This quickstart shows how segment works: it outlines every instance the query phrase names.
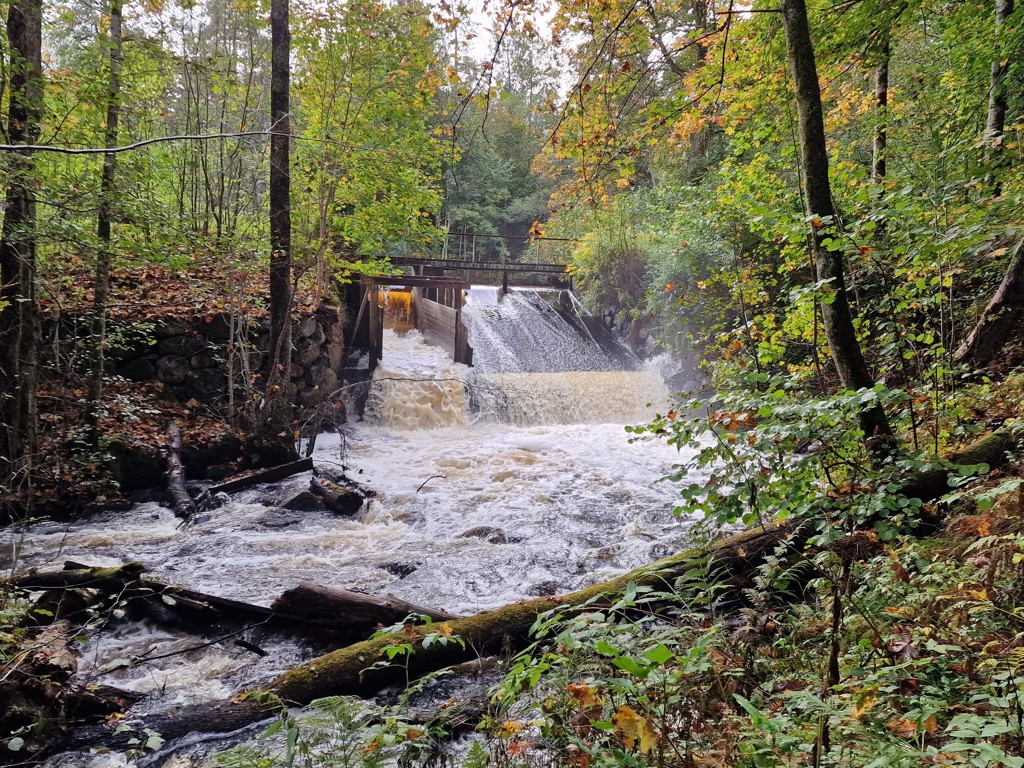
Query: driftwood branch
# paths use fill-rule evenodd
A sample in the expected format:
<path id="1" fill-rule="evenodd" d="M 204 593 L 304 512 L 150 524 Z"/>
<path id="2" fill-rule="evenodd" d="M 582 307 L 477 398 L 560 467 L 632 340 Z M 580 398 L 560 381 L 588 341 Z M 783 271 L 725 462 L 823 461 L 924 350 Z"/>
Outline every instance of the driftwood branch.
<path id="1" fill-rule="evenodd" d="M 207 488 L 203 495 L 213 495 L 219 493 L 231 493 L 256 484 L 274 482 L 285 479 L 299 473 L 313 470 L 313 460 L 307 457 L 292 462 L 230 478 Z"/>

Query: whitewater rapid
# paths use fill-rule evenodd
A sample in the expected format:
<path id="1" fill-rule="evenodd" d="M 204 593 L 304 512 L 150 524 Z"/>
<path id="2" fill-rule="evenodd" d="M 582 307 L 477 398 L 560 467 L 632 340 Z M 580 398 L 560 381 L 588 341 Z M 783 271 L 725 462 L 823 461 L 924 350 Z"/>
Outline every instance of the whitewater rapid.
<path id="1" fill-rule="evenodd" d="M 8 532 L 4 569 L 59 568 L 65 559 L 104 566 L 140 560 L 156 578 L 220 596 L 269 605 L 278 594 L 302 581 L 395 596 L 462 615 L 535 596 L 568 592 L 676 551 L 687 544 L 689 524 L 671 513 L 678 497 L 672 484 L 658 482 L 680 458 L 675 448 L 659 441 L 631 442 L 623 426 L 645 420 L 665 404 L 667 394 L 659 376 L 649 371 L 481 373 L 451 362 L 440 348 L 428 346 L 416 332 L 401 337 L 386 330 L 384 358 L 377 370 L 364 421 L 317 439 L 314 463 L 339 467 L 378 492 L 357 517 L 348 520 L 324 511 L 288 511 L 282 504 L 308 487 L 309 473 L 279 483 L 247 489 L 183 529 L 169 509 L 151 502 L 68 524 L 41 523 Z M 117 659 L 147 654 L 159 655 L 198 645 L 196 637 L 142 624 L 108 628 L 82 648 L 82 674 L 91 679 L 153 695 L 147 707 L 168 707 L 220 698 L 271 677 L 314 651 L 269 636 L 258 639 L 271 653 L 261 659 L 226 642 L 141 667 L 117 667 Z"/>

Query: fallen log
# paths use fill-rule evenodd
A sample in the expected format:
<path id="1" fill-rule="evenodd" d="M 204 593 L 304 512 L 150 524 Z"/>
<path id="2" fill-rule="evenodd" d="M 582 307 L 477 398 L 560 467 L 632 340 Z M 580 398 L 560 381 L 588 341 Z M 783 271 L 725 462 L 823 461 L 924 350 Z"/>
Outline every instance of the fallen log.
<path id="1" fill-rule="evenodd" d="M 102 596 L 124 602 L 125 607 L 163 624 L 179 627 L 183 625 L 199 626 L 206 630 L 213 622 L 230 620 L 242 623 L 262 622 L 275 615 L 274 611 L 268 608 L 205 594 L 142 577 L 147 569 L 140 563 L 134 562 L 113 568 L 95 567 L 67 560 L 62 571 L 25 574 L 12 579 L 10 583 L 17 588 L 30 591 L 91 590 Z"/>
<path id="2" fill-rule="evenodd" d="M 457 619 L 456 615 L 406 602 L 392 595 L 380 596 L 353 591 L 326 587 L 308 582 L 302 582 L 297 586 L 285 591 L 270 606 L 276 611 L 328 624 L 371 629 L 379 624 L 390 625 L 403 621 L 411 614 L 427 616 L 434 621 L 447 621 Z"/>
<path id="3" fill-rule="evenodd" d="M 424 648 L 423 639 L 439 632 L 438 626 L 411 626 L 399 636 L 382 636 L 344 647 L 284 672 L 262 689 L 232 700 L 193 706 L 146 721 L 145 726 L 171 740 L 195 731 L 233 730 L 269 716 L 285 705 L 305 705 L 318 698 L 336 695 L 370 696 L 388 685 L 402 685 L 409 679 L 471 660 L 481 655 L 518 650 L 530 643 L 529 630 L 540 614 L 582 605 L 598 607 L 606 596 L 623 592 L 630 583 L 671 591 L 678 578 L 698 568 L 715 572 L 718 583 L 735 592 L 750 584 L 758 566 L 782 547 L 801 553 L 807 543 L 806 535 L 788 522 L 733 534 L 595 585 L 565 595 L 528 600 L 445 623 L 444 632 L 457 640 L 442 644 L 435 639 Z M 947 458 L 951 464 L 988 463 L 992 468 L 1005 463 L 1007 450 L 1015 444 L 1015 435 L 1008 429 L 1000 429 Z M 947 492 L 956 473 L 951 469 L 925 473 L 904 485 L 902 494 L 930 502 Z M 383 664 L 384 650 L 394 642 L 413 643 L 414 652 L 404 657 L 401 664 Z M 117 741 L 109 731 L 104 734 L 92 731 L 90 737 L 108 746 Z"/>
<path id="4" fill-rule="evenodd" d="M 1005 464 L 1007 460 L 1007 453 L 1015 447 L 1020 437 L 1011 426 L 1005 426 L 986 434 L 960 450 L 949 455 L 946 459 L 952 465 L 966 466 L 984 464 L 993 469 Z M 917 498 L 924 502 L 932 501 L 954 490 L 956 479 L 962 477 L 955 470 L 943 468 L 918 473 L 900 487 L 899 494 L 908 498 Z"/>
<path id="5" fill-rule="evenodd" d="M 708 549 L 696 548 L 618 577 L 566 595 L 533 599 L 448 622 L 444 630 L 462 642 L 432 643 L 424 649 L 422 639 L 439 631 L 436 626 L 416 626 L 411 629 L 417 648 L 399 665 L 370 668 L 383 657 L 384 648 L 398 640 L 405 642 L 411 638 L 383 636 L 340 649 L 286 672 L 270 683 L 266 690 L 288 702 L 303 704 L 328 695 L 348 695 L 367 696 L 388 685 L 404 683 L 407 674 L 412 677 L 471 660 L 480 655 L 500 652 L 505 648 L 519 648 L 529 641 L 528 631 L 540 614 L 600 600 L 603 596 L 624 591 L 630 583 L 671 590 L 676 579 L 688 571 L 708 565 Z M 711 567 L 722 574 L 727 583 L 737 578 L 743 584 L 758 563 L 789 539 L 793 529 L 788 525 L 775 525 L 762 530 L 739 533 L 710 545 Z"/>
<path id="6" fill-rule="evenodd" d="M 80 588 L 93 589 L 107 593 L 115 593 L 123 589 L 129 584 L 138 581 L 146 570 L 144 565 L 135 561 L 113 568 L 91 567 L 68 561 L 63 571 L 39 572 L 25 574 L 11 579 L 9 583 L 20 589 L 41 591 L 46 590 Z"/>
<path id="7" fill-rule="evenodd" d="M 1024 240 L 1020 240 L 1015 247 L 1002 281 L 986 307 L 974 328 L 953 355 L 957 362 L 969 364 L 976 370 L 985 367 L 1000 353 L 1007 342 L 1019 333 L 1021 320 L 1024 315 Z"/>
<path id="8" fill-rule="evenodd" d="M 207 631 L 217 624 L 269 624 L 270 628 L 287 629 L 289 633 L 328 630 L 349 639 L 362 639 L 378 625 L 390 625 L 402 621 L 411 614 L 427 616 L 436 622 L 459 618 L 446 612 L 404 601 L 392 595 L 379 596 L 353 591 L 325 587 L 307 582 L 284 592 L 268 607 L 209 594 L 143 577 L 146 568 L 141 564 L 132 562 L 116 568 L 98 568 L 67 560 L 63 571 L 26 574 L 10 580 L 13 586 L 30 591 L 93 590 L 101 595 L 115 597 L 129 609 L 166 626 Z"/>
<path id="9" fill-rule="evenodd" d="M 172 508 L 175 515 L 188 523 L 195 515 L 197 510 L 195 503 L 189 494 L 185 485 L 185 470 L 181 459 L 182 443 L 182 437 L 178 425 L 172 421 L 167 428 L 172 442 L 169 447 L 167 459 L 167 488 L 172 500 Z"/>
<path id="10" fill-rule="evenodd" d="M 325 655 L 282 674 L 262 689 L 234 697 L 231 701 L 200 704 L 147 718 L 145 723 L 114 734 L 111 729 L 91 728 L 77 733 L 74 744 L 100 744 L 118 748 L 144 733 L 143 728 L 158 732 L 167 742 L 195 731 L 224 732 L 237 729 L 274 715 L 285 705 L 304 705 L 329 695 L 351 695 L 367 697 L 389 685 L 402 685 L 410 678 L 473 660 L 482 655 L 519 649 L 529 643 L 529 630 L 540 613 L 581 604 L 623 590 L 630 582 L 670 589 L 678 576 L 695 567 L 707 568 L 708 548 L 697 548 L 565 596 L 532 599 L 445 623 L 443 630 L 437 625 L 410 626 L 409 632 L 362 641 Z M 734 574 L 751 574 L 754 565 L 787 540 L 791 527 L 779 525 L 762 530 L 744 532 L 710 545 L 713 565 L 729 578 Z M 383 649 L 395 642 L 414 642 L 416 650 L 397 665 L 374 666 L 384 659 Z M 425 637 L 440 630 L 459 640 L 421 646 Z"/>
<path id="11" fill-rule="evenodd" d="M 204 496 L 212 496 L 218 493 L 231 493 L 258 484 L 279 481 L 314 468 L 312 459 L 307 457 L 288 463 L 232 477 L 208 488 L 204 492 Z"/>

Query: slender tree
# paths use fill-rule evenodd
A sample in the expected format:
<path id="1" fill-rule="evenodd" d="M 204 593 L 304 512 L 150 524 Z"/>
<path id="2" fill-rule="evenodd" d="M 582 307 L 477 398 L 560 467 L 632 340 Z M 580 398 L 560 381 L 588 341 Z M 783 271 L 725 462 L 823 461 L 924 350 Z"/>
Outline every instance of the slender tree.
<path id="1" fill-rule="evenodd" d="M 92 441 L 98 437 L 96 427 L 98 405 L 102 394 L 105 358 L 106 330 L 111 261 L 111 239 L 117 163 L 117 152 L 106 152 L 103 157 L 101 177 L 99 209 L 97 217 L 97 249 L 94 280 L 94 299 L 91 329 L 93 355 L 89 394 L 89 409 L 88 420 Z M 124 0 L 111 0 L 107 33 L 105 41 L 108 55 L 108 71 L 106 101 L 106 121 L 104 135 L 104 148 L 113 149 L 118 144 L 121 103 L 121 69 L 123 57 L 122 14 Z"/>
<path id="2" fill-rule="evenodd" d="M 291 219 L 290 196 L 290 37 L 288 0 L 271 0 L 271 125 L 269 194 L 270 198 L 270 351 L 267 376 L 267 426 L 272 434 L 288 424 L 289 404 L 286 383 L 291 362 Z"/>
<path id="3" fill-rule="evenodd" d="M 39 319 L 36 298 L 36 199 L 34 179 L 35 162 L 32 151 L 27 149 L 10 155 L 6 206 L 0 240 L 0 364 L 0 471 L 0 477 L 10 477 L 17 472 L 32 477 L 32 462 L 36 448 L 36 391 L 38 376 Z M 10 98 L 7 129 L 10 143 L 29 145 L 38 141 L 43 108 L 43 86 L 41 56 L 42 0 L 17 0 L 9 6 L 7 30 L 10 50 Z"/>
<path id="4" fill-rule="evenodd" d="M 842 251 L 825 245 L 826 232 L 840 224 L 832 196 L 821 95 L 805 0 L 783 0 L 781 8 L 789 62 L 796 93 L 806 215 L 811 225 L 809 234 L 818 280 L 825 281 L 834 293 L 831 301 L 821 303 L 822 320 L 831 354 L 843 386 L 852 390 L 873 387 L 875 382 L 867 365 L 857 338 L 845 282 L 845 259 Z M 884 410 L 876 404 L 863 409 L 860 416 L 864 435 L 875 444 L 890 442 L 891 430 Z"/>
<path id="5" fill-rule="evenodd" d="M 1009 56 L 1005 53 L 1006 47 L 1002 43 L 1002 34 L 1005 28 L 1006 22 L 1014 10 L 1014 0 L 995 0 L 995 20 L 996 54 L 992 60 L 988 109 L 986 128 L 986 138 L 989 147 L 988 158 L 990 164 L 997 166 L 1003 155 L 1001 145 L 1005 128 L 1007 108 L 1007 99 L 1006 76 L 1010 65 Z M 1001 193 L 1000 184 L 996 176 L 996 169 L 992 168 L 990 175 L 994 196 L 998 197 Z"/>
<path id="6" fill-rule="evenodd" d="M 888 127 L 889 85 L 891 50 L 890 31 L 887 29 L 882 31 L 877 63 L 874 69 L 874 103 L 877 121 L 873 140 L 872 165 L 872 181 L 876 184 L 880 184 L 887 174 Z"/>

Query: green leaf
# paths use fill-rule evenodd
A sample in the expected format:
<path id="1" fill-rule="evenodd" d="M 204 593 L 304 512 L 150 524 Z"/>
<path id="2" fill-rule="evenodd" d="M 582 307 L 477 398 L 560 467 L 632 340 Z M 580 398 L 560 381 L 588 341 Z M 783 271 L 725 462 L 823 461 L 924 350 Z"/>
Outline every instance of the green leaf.
<path id="1" fill-rule="evenodd" d="M 650 672 L 649 668 L 640 665 L 637 660 L 627 656 L 619 656 L 612 660 L 613 665 L 632 675 L 642 678 L 646 678 Z"/>
<path id="2" fill-rule="evenodd" d="M 645 652 L 644 656 L 655 664 L 663 664 L 674 656 L 673 652 L 663 644 L 659 644 L 659 645 Z"/>

